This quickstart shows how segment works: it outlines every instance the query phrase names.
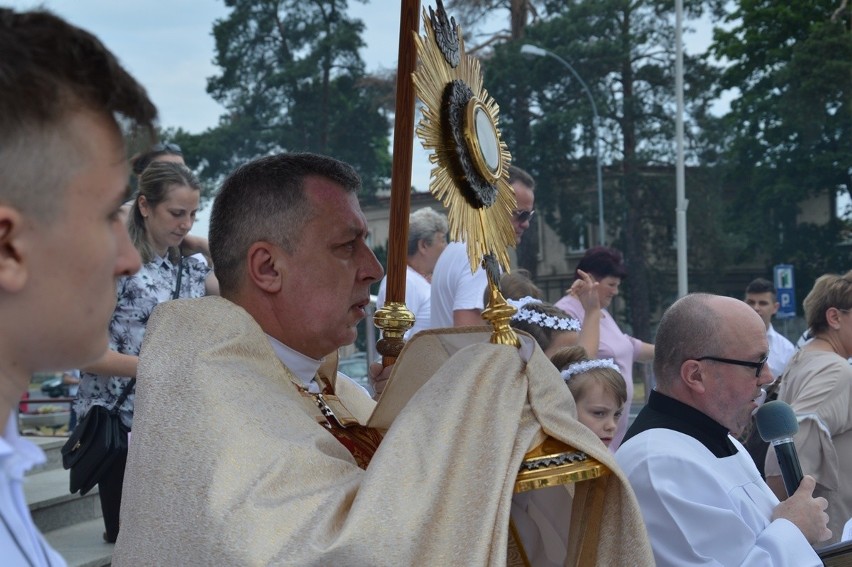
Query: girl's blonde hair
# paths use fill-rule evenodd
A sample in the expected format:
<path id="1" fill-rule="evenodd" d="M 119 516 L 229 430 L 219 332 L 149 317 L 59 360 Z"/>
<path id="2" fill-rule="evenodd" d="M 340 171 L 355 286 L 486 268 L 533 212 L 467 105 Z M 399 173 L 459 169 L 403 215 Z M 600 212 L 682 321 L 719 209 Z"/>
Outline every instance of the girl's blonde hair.
<path id="1" fill-rule="evenodd" d="M 572 376 L 565 381 L 575 400 L 580 400 L 590 384 L 595 383 L 602 385 L 605 391 L 613 395 L 620 406 L 625 404 L 627 400 L 627 391 L 625 379 L 616 369 L 598 366 Z M 584 348 L 580 346 L 571 346 L 559 350 L 550 358 L 554 365 L 561 371 L 567 369 L 571 364 L 590 361 Z"/>

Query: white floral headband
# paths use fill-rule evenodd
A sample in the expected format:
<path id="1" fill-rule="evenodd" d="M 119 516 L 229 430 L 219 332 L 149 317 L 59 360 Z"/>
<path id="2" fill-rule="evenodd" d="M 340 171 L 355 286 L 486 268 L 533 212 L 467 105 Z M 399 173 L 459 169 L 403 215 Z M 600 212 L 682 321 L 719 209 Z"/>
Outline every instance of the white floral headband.
<path id="1" fill-rule="evenodd" d="M 548 315 L 532 309 L 521 309 L 528 304 L 542 304 L 541 300 L 528 296 L 517 300 L 507 299 L 506 301 L 517 310 L 511 319 L 521 321 L 527 321 L 538 326 L 563 331 L 580 331 L 581 327 L 579 321 L 570 317 L 561 317 L 553 315 Z"/>
<path id="2" fill-rule="evenodd" d="M 595 359 L 582 361 L 570 364 L 566 369 L 561 372 L 561 377 L 566 381 L 575 376 L 596 368 L 609 368 L 621 374 L 619 367 L 615 364 L 613 358 L 606 358 L 604 359 Z"/>

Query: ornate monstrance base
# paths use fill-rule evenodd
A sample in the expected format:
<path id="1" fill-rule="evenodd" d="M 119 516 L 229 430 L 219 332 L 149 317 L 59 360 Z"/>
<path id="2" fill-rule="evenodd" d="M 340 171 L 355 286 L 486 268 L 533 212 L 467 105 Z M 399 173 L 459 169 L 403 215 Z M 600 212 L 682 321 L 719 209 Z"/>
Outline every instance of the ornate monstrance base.
<path id="1" fill-rule="evenodd" d="M 569 484 L 573 487 L 572 511 L 567 543 L 567 557 L 564 565 L 580 566 L 595 565 L 606 491 L 612 475 L 608 468 L 593 458 L 557 440 L 548 437 L 541 445 L 526 454 L 515 483 L 515 493 Z M 521 544 L 519 548 L 521 563 L 526 567 L 530 566 Z M 512 530 L 510 540 L 516 540 L 518 536 L 516 531 Z"/>
<path id="2" fill-rule="evenodd" d="M 515 493 L 564 484 L 574 483 L 601 477 L 610 473 L 609 469 L 598 461 L 558 440 L 547 438 L 542 444 L 526 454 L 518 475 L 515 486 Z"/>

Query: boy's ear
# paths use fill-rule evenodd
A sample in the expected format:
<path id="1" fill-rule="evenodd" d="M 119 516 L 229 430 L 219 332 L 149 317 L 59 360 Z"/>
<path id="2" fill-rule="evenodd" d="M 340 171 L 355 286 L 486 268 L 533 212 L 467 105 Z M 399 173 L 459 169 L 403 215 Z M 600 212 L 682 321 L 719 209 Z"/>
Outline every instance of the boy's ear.
<path id="1" fill-rule="evenodd" d="M 24 222 L 23 216 L 16 209 L 0 204 L 0 291 L 7 293 L 15 293 L 20 291 L 25 285 L 28 278 L 28 272 L 26 264 L 25 242 L 21 235 Z"/>

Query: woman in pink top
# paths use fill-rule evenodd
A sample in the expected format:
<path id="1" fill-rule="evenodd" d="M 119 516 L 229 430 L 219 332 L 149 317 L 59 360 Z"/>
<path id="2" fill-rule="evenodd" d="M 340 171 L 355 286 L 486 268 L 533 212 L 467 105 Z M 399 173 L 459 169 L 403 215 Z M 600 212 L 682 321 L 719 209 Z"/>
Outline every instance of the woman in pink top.
<path id="1" fill-rule="evenodd" d="M 654 345 L 642 341 L 623 333 L 607 310 L 613 299 L 618 294 L 620 283 L 627 275 L 620 252 L 612 248 L 600 246 L 588 249 L 576 268 L 576 279 L 580 278 L 580 272 L 589 273 L 598 284 L 597 288 L 601 306 L 599 343 L 597 352 L 589 355 L 598 358 L 612 358 L 620 368 L 626 382 L 628 403 L 633 399 L 633 388 L 632 371 L 634 362 L 652 362 L 654 355 Z M 570 315 L 585 323 L 585 310 L 577 297 L 569 290 L 567 295 L 554 304 Z M 614 452 L 620 444 L 628 427 L 629 412 L 624 412 L 619 419 L 617 430 L 609 449 Z"/>

